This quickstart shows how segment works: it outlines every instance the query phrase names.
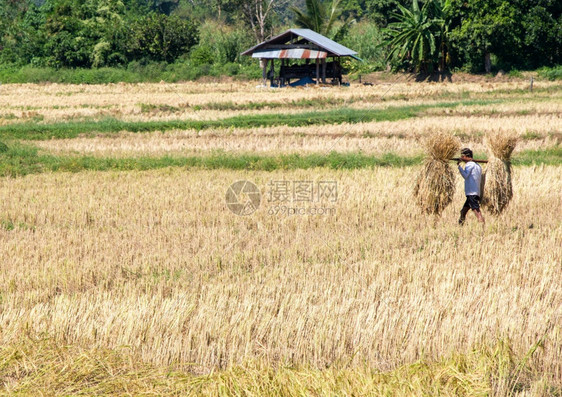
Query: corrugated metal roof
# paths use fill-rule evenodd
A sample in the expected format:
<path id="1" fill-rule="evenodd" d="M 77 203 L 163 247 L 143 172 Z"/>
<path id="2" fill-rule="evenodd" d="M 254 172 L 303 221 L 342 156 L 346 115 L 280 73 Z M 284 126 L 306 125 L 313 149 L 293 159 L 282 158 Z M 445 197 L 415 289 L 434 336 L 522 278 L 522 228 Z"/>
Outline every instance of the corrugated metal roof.
<path id="1" fill-rule="evenodd" d="M 327 58 L 327 52 L 307 49 L 280 49 L 276 50 L 272 49 L 273 50 L 259 50 L 253 53 L 252 58 L 279 59 L 320 59 Z"/>
<path id="2" fill-rule="evenodd" d="M 290 29 L 290 31 L 316 44 L 327 51 L 339 56 L 348 56 L 355 55 L 358 53 L 310 29 Z"/>
<path id="3" fill-rule="evenodd" d="M 288 41 L 297 36 L 301 37 L 307 41 L 316 45 L 321 49 L 326 51 L 331 56 L 352 56 L 358 53 L 310 29 L 289 29 L 283 33 L 259 44 L 242 53 L 242 55 L 251 55 L 261 49 L 265 50 L 267 46 L 275 44 L 278 45 L 287 44 Z"/>

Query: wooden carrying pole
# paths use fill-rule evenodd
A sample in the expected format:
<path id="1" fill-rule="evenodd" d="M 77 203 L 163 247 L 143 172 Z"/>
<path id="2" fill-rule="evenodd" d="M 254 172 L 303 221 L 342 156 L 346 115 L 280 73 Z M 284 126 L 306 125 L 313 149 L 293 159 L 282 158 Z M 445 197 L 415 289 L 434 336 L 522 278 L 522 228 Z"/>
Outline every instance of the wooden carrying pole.
<path id="1" fill-rule="evenodd" d="M 480 160 L 472 159 L 471 161 L 478 163 L 486 163 L 489 161 L 487 160 Z M 452 161 L 465 161 L 459 158 L 453 158 L 449 160 Z"/>

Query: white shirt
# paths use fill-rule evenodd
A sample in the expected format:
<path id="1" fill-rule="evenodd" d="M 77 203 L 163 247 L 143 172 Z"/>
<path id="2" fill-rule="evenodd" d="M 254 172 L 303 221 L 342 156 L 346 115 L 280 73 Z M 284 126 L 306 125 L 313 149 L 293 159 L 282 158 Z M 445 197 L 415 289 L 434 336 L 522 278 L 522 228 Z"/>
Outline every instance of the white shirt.
<path id="1" fill-rule="evenodd" d="M 459 171 L 465 180 L 465 195 L 475 195 L 480 196 L 480 187 L 482 171 L 481 167 L 477 163 L 470 161 L 466 163 L 464 170 L 459 164 Z"/>

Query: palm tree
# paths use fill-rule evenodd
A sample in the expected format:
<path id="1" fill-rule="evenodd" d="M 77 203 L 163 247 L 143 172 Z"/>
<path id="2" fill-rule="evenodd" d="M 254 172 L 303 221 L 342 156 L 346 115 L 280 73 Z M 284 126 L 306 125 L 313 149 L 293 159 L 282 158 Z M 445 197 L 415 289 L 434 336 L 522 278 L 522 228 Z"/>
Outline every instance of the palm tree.
<path id="1" fill-rule="evenodd" d="M 451 0 L 432 0 L 432 11 L 434 19 L 439 29 L 438 35 L 439 41 L 439 68 L 440 72 L 444 72 L 448 63 L 450 62 L 448 48 L 449 50 L 449 35 L 450 31 L 452 10 L 453 10 Z"/>
<path id="2" fill-rule="evenodd" d="M 445 3 L 438 0 L 429 0 L 420 8 L 417 0 L 412 1 L 412 11 L 398 4 L 400 13 L 391 13 L 397 21 L 389 24 L 385 31 L 390 38 L 386 43 L 391 48 L 387 59 L 396 58 L 401 61 L 410 60 L 418 71 L 428 72 L 432 70 L 434 63 L 439 56 L 446 58 L 446 43 L 447 25 L 443 19 Z"/>
<path id="3" fill-rule="evenodd" d="M 296 15 L 295 21 L 297 25 L 303 28 L 307 28 L 326 36 L 336 41 L 341 40 L 346 34 L 354 20 L 347 20 L 335 30 L 335 25 L 341 16 L 342 11 L 339 7 L 341 0 L 333 0 L 329 5 L 321 0 L 306 0 L 305 3 L 306 10 L 304 11 L 294 7 L 290 7 L 291 11 Z"/>

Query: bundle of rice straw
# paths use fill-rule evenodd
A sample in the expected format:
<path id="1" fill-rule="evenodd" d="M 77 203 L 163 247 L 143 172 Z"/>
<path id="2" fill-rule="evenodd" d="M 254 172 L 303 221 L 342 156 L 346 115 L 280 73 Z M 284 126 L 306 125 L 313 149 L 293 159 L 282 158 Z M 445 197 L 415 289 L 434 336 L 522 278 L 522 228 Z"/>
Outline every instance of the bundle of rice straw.
<path id="1" fill-rule="evenodd" d="M 512 169 L 510 158 L 512 153 L 516 146 L 517 142 L 517 136 L 512 133 L 501 132 L 497 132 L 487 136 L 485 140 L 486 145 L 490 151 L 491 155 L 488 161 L 486 173 L 486 187 L 485 192 L 482 198 L 482 205 L 494 215 L 500 214 L 506 207 L 513 196 L 511 175 Z"/>
<path id="2" fill-rule="evenodd" d="M 418 175 L 414 189 L 414 195 L 423 212 L 430 214 L 440 215 L 443 210 L 450 204 L 453 198 L 455 190 L 455 174 L 453 169 L 449 163 L 449 160 L 456 155 L 460 148 L 460 142 L 457 137 L 442 133 L 435 133 L 425 139 L 423 143 L 426 153 L 426 157 L 422 169 Z"/>

